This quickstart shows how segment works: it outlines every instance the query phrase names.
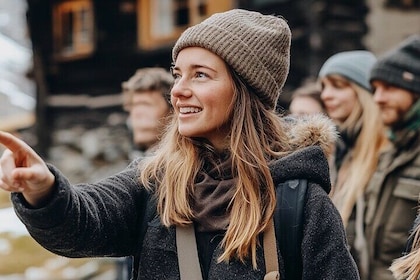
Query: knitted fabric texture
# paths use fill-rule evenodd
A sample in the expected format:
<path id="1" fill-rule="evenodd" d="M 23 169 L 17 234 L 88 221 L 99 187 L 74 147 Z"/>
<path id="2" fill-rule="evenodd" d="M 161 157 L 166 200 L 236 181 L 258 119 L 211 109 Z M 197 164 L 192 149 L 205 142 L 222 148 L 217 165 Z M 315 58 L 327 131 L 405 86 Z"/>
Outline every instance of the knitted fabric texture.
<path id="1" fill-rule="evenodd" d="M 182 49 L 195 46 L 204 48 L 214 53 L 220 57 L 255 90 L 258 96 L 268 109 L 274 109 L 289 72 L 290 56 L 291 32 L 288 25 L 283 18 L 240 9 L 235 9 L 226 12 L 214 14 L 202 22 L 189 28 L 183 32 L 173 48 L 172 57 L 174 62 Z"/>
<path id="2" fill-rule="evenodd" d="M 319 73 L 319 77 L 324 77 L 330 75 L 336 74 L 342 76 L 347 79 L 357 84 L 362 87 L 371 92 L 371 86 L 369 81 L 369 77 L 370 71 L 376 61 L 376 58 L 371 52 L 362 50 L 358 50 L 354 51 L 347 51 L 338 53 L 334 55 L 327 59 L 321 68 Z"/>
<path id="3" fill-rule="evenodd" d="M 370 75 L 370 81 L 377 80 L 385 81 L 390 84 L 404 89 L 414 93 L 420 94 L 420 35 L 414 35 L 408 38 L 395 48 L 390 51 L 380 58 L 373 68 Z"/>

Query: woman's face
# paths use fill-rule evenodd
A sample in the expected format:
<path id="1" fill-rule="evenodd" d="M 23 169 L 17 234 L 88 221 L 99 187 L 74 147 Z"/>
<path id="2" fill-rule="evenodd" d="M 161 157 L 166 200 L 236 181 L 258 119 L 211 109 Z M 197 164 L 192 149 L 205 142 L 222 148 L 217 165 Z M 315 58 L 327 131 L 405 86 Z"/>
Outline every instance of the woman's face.
<path id="1" fill-rule="evenodd" d="M 357 101 L 357 94 L 348 81 L 340 76 L 336 75 L 332 75 L 321 78 L 321 82 L 322 86 L 321 98 L 325 106 L 325 110 L 330 118 L 339 123 L 343 123 L 349 116 L 354 108 Z"/>
<path id="2" fill-rule="evenodd" d="M 225 63 L 220 57 L 209 51 L 203 48 L 197 47 L 189 47 L 180 51 L 173 67 L 174 84 L 171 93 L 171 100 L 178 122 L 178 129 L 180 134 L 184 136 L 204 138 L 210 141 L 217 150 L 222 150 L 226 145 L 226 139 L 230 129 L 229 117 L 231 114 L 231 105 L 234 97 L 233 82 L 231 76 Z"/>
<path id="3" fill-rule="evenodd" d="M 292 115 L 299 116 L 309 115 L 314 114 L 323 113 L 323 109 L 319 101 L 309 96 L 297 96 L 292 99 L 292 100 L 289 106 L 289 110 Z"/>

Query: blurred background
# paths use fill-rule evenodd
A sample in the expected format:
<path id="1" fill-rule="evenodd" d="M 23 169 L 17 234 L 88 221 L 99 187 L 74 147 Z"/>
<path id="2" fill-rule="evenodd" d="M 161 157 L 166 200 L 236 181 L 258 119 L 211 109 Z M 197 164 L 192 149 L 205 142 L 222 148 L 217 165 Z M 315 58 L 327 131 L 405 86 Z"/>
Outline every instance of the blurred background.
<path id="1" fill-rule="evenodd" d="M 62 169 L 72 182 L 92 181 L 120 170 L 126 166 L 131 148 L 131 138 L 126 123 L 126 115 L 121 106 L 121 83 L 129 78 L 137 68 L 156 66 L 169 68 L 171 61 L 171 48 L 179 35 L 186 28 L 201 21 L 213 13 L 239 7 L 270 14 L 283 15 L 288 21 L 293 33 L 290 73 L 278 107 L 287 109 L 291 92 L 304 81 L 316 77 L 319 69 L 326 58 L 339 51 L 359 49 L 367 49 L 379 56 L 411 34 L 420 33 L 420 0 L 185 0 L 0 0 L 0 129 L 14 133 L 31 145 L 48 161 Z M 84 259 L 72 260 L 56 256 L 43 249 L 30 238 L 10 207 L 9 194 L 0 191 L 0 280 L 41 279 L 122 279 L 118 272 L 117 262 L 112 259 Z"/>

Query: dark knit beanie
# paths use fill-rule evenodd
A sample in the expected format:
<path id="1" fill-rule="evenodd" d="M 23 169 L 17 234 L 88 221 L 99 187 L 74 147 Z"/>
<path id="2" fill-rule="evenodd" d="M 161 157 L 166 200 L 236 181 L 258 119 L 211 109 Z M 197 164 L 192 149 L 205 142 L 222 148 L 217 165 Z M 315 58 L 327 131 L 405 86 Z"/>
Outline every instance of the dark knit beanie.
<path id="1" fill-rule="evenodd" d="M 249 85 L 255 89 L 256 93 L 267 108 L 274 109 L 289 72 L 290 56 L 291 32 L 288 25 L 283 18 L 240 9 L 234 9 L 226 12 L 214 14 L 202 22 L 189 28 L 183 32 L 173 48 L 172 57 L 174 62 L 180 51 L 185 48 L 194 46 L 204 48 L 214 53 L 220 57 L 242 77 Z"/>
<path id="2" fill-rule="evenodd" d="M 352 82 L 357 84 L 367 90 L 371 92 L 371 86 L 369 82 L 369 74 L 372 67 L 377 60 L 373 53 L 363 50 L 356 50 L 354 51 L 344 51 L 333 55 L 325 61 L 320 70 L 318 76 L 322 78 L 326 76 L 336 74 L 341 76 Z"/>
<path id="3" fill-rule="evenodd" d="M 420 95 L 420 35 L 413 35 L 405 40 L 395 48 L 388 52 L 382 57 L 379 58 L 379 59 L 372 69 L 370 75 L 370 83 L 374 80 L 379 80 Z"/>

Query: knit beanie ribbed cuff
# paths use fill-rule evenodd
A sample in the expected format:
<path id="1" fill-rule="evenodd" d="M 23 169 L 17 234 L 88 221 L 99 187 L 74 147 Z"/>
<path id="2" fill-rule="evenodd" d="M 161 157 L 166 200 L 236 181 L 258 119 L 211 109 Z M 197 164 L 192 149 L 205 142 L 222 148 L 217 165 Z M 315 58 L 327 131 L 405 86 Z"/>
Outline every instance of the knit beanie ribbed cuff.
<path id="1" fill-rule="evenodd" d="M 398 46 L 384 55 L 384 56 L 379 59 L 372 69 L 370 75 L 370 81 L 379 80 L 420 95 L 420 35 L 414 35 L 405 40 Z"/>
<path id="2" fill-rule="evenodd" d="M 352 82 L 357 84 L 363 88 L 371 92 L 371 86 L 369 82 L 369 73 L 372 67 L 377 60 L 373 53 L 365 50 L 356 50 L 354 51 L 344 51 L 331 56 L 326 61 L 322 66 L 319 72 L 319 77 L 323 77 L 336 74 L 341 76 Z"/>
<path id="3" fill-rule="evenodd" d="M 385 63 L 381 62 L 372 70 L 370 78 L 371 81 L 376 80 L 380 80 L 385 81 L 390 84 L 396 86 L 414 93 L 420 94 L 420 76 L 415 76 L 411 73 L 404 71 L 400 68 L 393 67 L 392 65 L 388 65 Z"/>

